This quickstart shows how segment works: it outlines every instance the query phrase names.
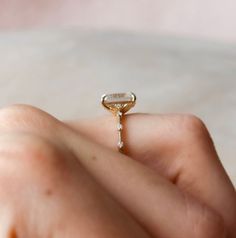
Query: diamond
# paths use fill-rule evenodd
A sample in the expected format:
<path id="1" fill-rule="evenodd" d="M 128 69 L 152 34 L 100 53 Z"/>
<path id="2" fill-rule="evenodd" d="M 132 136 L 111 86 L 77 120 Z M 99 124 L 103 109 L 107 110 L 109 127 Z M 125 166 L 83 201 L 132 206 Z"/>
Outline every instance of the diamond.
<path id="1" fill-rule="evenodd" d="M 131 109 L 135 104 L 136 100 L 136 95 L 131 92 L 127 92 L 129 93 L 121 93 L 107 94 L 102 96 L 102 103 L 105 108 L 114 112 L 120 112 L 124 113 Z"/>
<path id="2" fill-rule="evenodd" d="M 121 149 L 123 148 L 124 144 L 122 141 L 120 142 L 118 142 L 118 148 Z"/>
<path id="3" fill-rule="evenodd" d="M 118 124 L 117 126 L 117 130 L 119 130 L 119 131 L 123 129 L 123 128 L 122 124 Z"/>

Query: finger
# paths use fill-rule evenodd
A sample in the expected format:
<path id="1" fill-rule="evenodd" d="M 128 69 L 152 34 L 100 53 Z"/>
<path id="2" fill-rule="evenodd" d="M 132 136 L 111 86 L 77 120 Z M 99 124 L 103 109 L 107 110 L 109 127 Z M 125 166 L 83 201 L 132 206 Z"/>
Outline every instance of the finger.
<path id="1" fill-rule="evenodd" d="M 124 237 L 128 238 L 132 237 L 147 238 L 149 237 L 131 216 L 98 185 L 92 177 L 79 165 L 78 160 L 74 158 L 72 154 L 64 148 L 58 148 L 54 143 L 39 136 L 24 132 L 13 132 L 9 133 L 1 133 L 0 138 L 0 204 L 4 204 L 4 209 L 0 209 L 0 233 L 2 238 L 9 237 L 74 237 L 78 235 L 82 237 L 100 238 L 111 237 Z M 9 210 L 5 209 L 9 206 Z"/>
<path id="2" fill-rule="evenodd" d="M 222 223 L 220 217 L 207 207 L 186 194 L 181 192 L 176 186 L 149 168 L 133 160 L 126 156 L 100 146 L 82 137 L 69 128 L 62 135 L 66 143 L 84 166 L 96 179 L 109 192 L 155 237 L 163 237 L 163 238 L 196 236 L 197 237 L 224 237 L 224 228 Z"/>
<path id="3" fill-rule="evenodd" d="M 170 180 L 183 190 L 188 192 L 220 213 L 223 217 L 231 234 L 236 234 L 235 228 L 236 212 L 236 205 L 235 190 L 218 158 L 211 139 L 204 125 L 200 120 L 193 116 L 179 115 L 160 115 L 138 114 L 132 114 L 125 117 L 124 128 L 125 133 L 124 137 L 126 148 L 126 153 L 131 157 L 151 167 Z M 106 146 L 115 150 L 116 140 L 115 122 L 112 116 L 101 118 L 67 123 L 73 128 L 96 142 Z"/>

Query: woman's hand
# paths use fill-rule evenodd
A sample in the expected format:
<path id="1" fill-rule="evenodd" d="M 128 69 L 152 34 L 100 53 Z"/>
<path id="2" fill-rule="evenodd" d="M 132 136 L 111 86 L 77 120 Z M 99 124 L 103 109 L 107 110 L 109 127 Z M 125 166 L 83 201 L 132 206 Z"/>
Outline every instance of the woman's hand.
<path id="1" fill-rule="evenodd" d="M 57 120 L 43 111 L 29 106 L 17 105 L 0 110 L 0 216 L 0 237 L 15 237 L 19 238 L 36 237 L 99 237 L 103 238 L 110 237 L 160 238 L 199 237 L 215 238 L 226 237 L 235 238 L 236 204 L 235 191 L 218 159 L 208 132 L 200 120 L 192 116 L 170 115 L 166 116 L 156 115 L 127 115 L 125 123 L 125 136 L 126 152 L 128 156 L 118 153 L 113 147 L 116 143 L 114 118 L 108 117 L 99 119 L 64 123 Z"/>
<path id="2" fill-rule="evenodd" d="M 154 171 L 145 176 L 140 172 L 134 171 L 134 165 L 130 165 L 131 173 L 122 179 L 117 171 L 111 172 L 115 176 L 117 176 L 131 187 L 129 191 L 134 189 L 136 196 L 132 198 L 135 202 L 133 211 L 137 219 L 139 214 L 141 219 L 146 225 L 154 236 L 161 237 L 186 237 L 190 236 L 203 237 L 224 237 L 223 232 L 228 237 L 236 237 L 236 195 L 235 190 L 224 169 L 218 157 L 211 138 L 203 122 L 198 118 L 192 115 L 171 114 L 167 115 L 133 114 L 125 116 L 124 126 L 126 153 L 130 158 L 140 162 Z M 116 150 L 116 142 L 114 120 L 113 116 L 109 116 L 104 118 L 87 120 L 76 122 L 72 121 L 68 123 L 71 127 L 95 142 L 111 149 Z M 121 170 L 129 172 L 128 165 Z M 161 180 L 165 187 L 158 184 Z M 133 181 L 134 176 L 137 176 L 137 180 Z M 98 168 L 94 173 L 100 173 Z M 114 178 L 114 184 L 119 179 Z M 151 185 L 147 180 L 151 179 Z M 191 230 L 189 234 L 186 230 Z M 118 164 L 122 163 L 115 160 Z M 178 195 L 173 194 L 177 191 Z M 143 206 L 144 211 L 140 210 Z M 140 204 L 137 202 L 140 198 Z M 117 169 L 116 165 L 113 170 Z M 132 205 L 132 200 L 131 203 L 129 209 Z M 131 172 L 135 173 L 133 176 Z M 155 185 L 153 188 L 153 181 Z"/>
<path id="3" fill-rule="evenodd" d="M 126 237 L 148 238 L 147 233 L 116 200 L 112 198 L 90 174 L 80 161 L 85 160 L 91 160 L 91 157 L 87 157 L 81 148 L 88 152 L 93 148 L 88 146 L 86 140 L 81 136 L 70 129 L 61 122 L 40 110 L 29 106 L 17 105 L 0 110 L 0 208 L 0 238 L 70 238 L 74 237 L 97 238 Z M 72 145 L 76 147 L 77 151 L 73 151 Z"/>

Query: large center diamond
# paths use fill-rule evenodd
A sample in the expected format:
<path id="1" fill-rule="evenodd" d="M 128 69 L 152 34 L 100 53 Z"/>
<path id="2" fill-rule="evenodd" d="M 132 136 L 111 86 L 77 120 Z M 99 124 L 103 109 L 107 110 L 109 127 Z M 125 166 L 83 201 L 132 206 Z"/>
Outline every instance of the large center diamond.
<path id="1" fill-rule="evenodd" d="M 107 94 L 102 96 L 102 103 L 105 108 L 114 112 L 115 113 L 117 113 L 119 111 L 123 113 L 127 112 L 131 108 L 134 106 L 136 101 L 136 97 L 134 93 L 130 92 L 128 93 L 121 93 Z"/>

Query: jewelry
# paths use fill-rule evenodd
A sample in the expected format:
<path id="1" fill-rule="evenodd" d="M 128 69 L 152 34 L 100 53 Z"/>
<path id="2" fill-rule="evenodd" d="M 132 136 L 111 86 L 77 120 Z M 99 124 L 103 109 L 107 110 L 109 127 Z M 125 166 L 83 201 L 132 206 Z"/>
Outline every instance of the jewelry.
<path id="1" fill-rule="evenodd" d="M 123 130 L 122 121 L 123 115 L 127 112 L 133 107 L 135 106 L 136 101 L 136 97 L 134 93 L 130 92 L 126 93 L 120 93 L 108 94 L 104 94 L 101 99 L 101 102 L 104 107 L 111 112 L 117 117 L 117 121 L 118 139 L 118 143 L 117 145 L 119 150 L 121 153 L 124 146 L 124 143 L 122 139 L 122 128 Z"/>

